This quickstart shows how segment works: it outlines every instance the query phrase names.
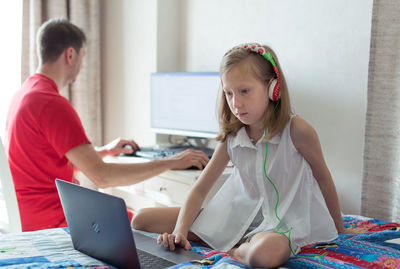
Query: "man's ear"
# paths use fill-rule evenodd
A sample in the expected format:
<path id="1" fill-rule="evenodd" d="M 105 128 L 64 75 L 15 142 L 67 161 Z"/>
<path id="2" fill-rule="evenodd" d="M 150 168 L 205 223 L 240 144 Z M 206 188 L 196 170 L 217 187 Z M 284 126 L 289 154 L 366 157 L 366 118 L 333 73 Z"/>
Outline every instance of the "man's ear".
<path id="1" fill-rule="evenodd" d="M 72 64 L 73 62 L 74 57 L 74 53 L 75 51 L 73 47 L 69 47 L 64 50 L 64 54 L 65 60 L 67 64 Z"/>

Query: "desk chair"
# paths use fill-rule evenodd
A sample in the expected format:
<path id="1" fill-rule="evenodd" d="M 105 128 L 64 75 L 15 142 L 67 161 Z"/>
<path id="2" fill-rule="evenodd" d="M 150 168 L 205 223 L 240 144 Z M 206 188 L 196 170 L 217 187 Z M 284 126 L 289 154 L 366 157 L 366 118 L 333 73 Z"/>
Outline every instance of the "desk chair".
<path id="1" fill-rule="evenodd" d="M 4 147 L 0 137 L 0 140 L 0 194 L 0 200 L 4 200 L 5 204 L 0 202 L 0 214 L 4 214 L 6 209 L 8 218 L 8 223 L 5 223 L 5 227 L 1 227 L 0 232 L 22 232 L 19 210 L 16 195 L 12 178 L 7 158 L 5 154 Z"/>

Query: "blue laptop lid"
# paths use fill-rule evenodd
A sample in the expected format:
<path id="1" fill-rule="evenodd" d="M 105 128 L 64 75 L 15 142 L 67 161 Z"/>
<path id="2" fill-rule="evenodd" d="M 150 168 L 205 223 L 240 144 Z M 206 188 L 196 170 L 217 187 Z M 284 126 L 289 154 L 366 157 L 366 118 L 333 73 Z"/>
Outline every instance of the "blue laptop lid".
<path id="1" fill-rule="evenodd" d="M 119 268 L 140 268 L 134 240 L 124 200 L 120 198 L 93 190 L 71 183 L 56 178 L 56 184 L 64 212 L 70 232 L 74 248 L 88 255 L 103 261 Z"/>

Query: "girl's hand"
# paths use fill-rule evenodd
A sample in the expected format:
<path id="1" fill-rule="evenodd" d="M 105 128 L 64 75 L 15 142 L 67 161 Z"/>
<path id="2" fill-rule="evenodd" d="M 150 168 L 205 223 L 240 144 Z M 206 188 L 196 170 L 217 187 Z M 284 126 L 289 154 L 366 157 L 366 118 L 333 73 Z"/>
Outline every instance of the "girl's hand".
<path id="1" fill-rule="evenodd" d="M 175 251 L 175 246 L 177 245 L 184 248 L 185 250 L 189 250 L 191 247 L 190 243 L 187 239 L 186 236 L 179 232 L 178 233 L 174 233 L 170 234 L 166 233 L 159 235 L 157 241 L 158 244 L 163 244 L 165 248 L 167 248 L 171 251 Z"/>

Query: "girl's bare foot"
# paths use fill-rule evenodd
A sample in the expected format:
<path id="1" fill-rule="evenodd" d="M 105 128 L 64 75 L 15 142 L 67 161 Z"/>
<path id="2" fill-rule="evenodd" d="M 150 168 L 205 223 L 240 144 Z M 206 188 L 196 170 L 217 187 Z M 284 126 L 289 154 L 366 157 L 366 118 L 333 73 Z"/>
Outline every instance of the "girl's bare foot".
<path id="1" fill-rule="evenodd" d="M 233 248 L 227 252 L 231 257 L 234 257 L 234 253 L 237 248 Z"/>
<path id="2" fill-rule="evenodd" d="M 244 262 L 239 255 L 238 256 L 236 252 L 238 248 L 234 247 L 236 248 L 233 248 L 227 252 L 230 256 L 240 262 L 240 263 L 244 264 Z"/>

